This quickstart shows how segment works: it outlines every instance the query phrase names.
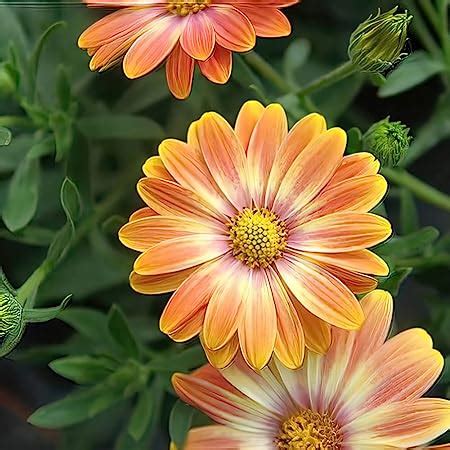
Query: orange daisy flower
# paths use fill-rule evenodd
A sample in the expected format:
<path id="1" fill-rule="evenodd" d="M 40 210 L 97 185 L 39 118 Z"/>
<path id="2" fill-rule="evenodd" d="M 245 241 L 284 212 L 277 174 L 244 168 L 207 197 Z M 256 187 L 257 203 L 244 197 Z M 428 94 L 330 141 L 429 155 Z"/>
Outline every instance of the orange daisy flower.
<path id="1" fill-rule="evenodd" d="M 391 295 L 383 291 L 373 291 L 360 302 L 367 319 L 359 331 L 347 332 L 333 327 L 332 344 L 326 356 L 308 351 L 303 368 L 296 371 L 288 369 L 276 358 L 264 369 L 258 373 L 254 372 L 241 360 L 220 371 L 208 365 L 190 375 L 174 374 L 173 386 L 182 400 L 201 410 L 218 424 L 191 430 L 184 450 L 224 449 L 228 450 L 325 449 L 369 450 L 406 449 L 423 445 L 450 429 L 450 401 L 437 398 L 420 398 L 435 383 L 443 368 L 443 356 L 433 348 L 430 336 L 423 329 L 412 329 L 403 332 L 385 342 L 391 324 L 393 304 Z M 449 444 L 432 448 L 450 448 Z"/>
<path id="2" fill-rule="evenodd" d="M 91 57 L 90 70 L 105 70 L 117 64 L 123 59 L 123 69 L 127 77 L 133 79 L 148 74 L 167 61 L 166 70 L 168 86 L 175 97 L 183 99 L 189 96 L 192 86 L 195 64 L 204 76 L 214 83 L 223 84 L 227 82 L 231 74 L 232 62 L 232 52 L 247 52 L 255 46 L 256 36 L 267 37 L 278 37 L 290 35 L 291 29 L 290 23 L 279 9 L 299 2 L 299 0 L 172 0 L 84 0 L 90 6 L 119 8 L 119 10 L 105 17 L 88 28 L 79 38 L 79 47 L 87 50 Z"/>
<path id="3" fill-rule="evenodd" d="M 379 165 L 371 154 L 361 153 L 344 157 L 346 133 L 340 128 L 326 129 L 325 118 L 313 113 L 297 123 L 289 133 L 285 112 L 279 104 L 266 107 L 252 100 L 243 106 L 234 129 L 217 113 L 207 113 L 189 128 L 187 143 L 172 139 L 164 140 L 159 148 L 159 156 L 150 158 L 143 167 L 146 177 L 138 182 L 138 192 L 148 206 L 134 214 L 118 234 L 123 244 L 142 253 L 136 260 L 130 283 L 137 292 L 155 294 L 176 290 L 163 312 L 160 323 L 161 329 L 176 341 L 185 341 L 200 333 L 207 355 L 215 366 L 223 367 L 230 363 L 240 347 L 247 362 L 257 370 L 265 366 L 274 352 L 289 368 L 301 367 L 305 345 L 318 352 L 325 352 L 330 342 L 330 324 L 345 329 L 358 329 L 364 321 L 364 315 L 355 294 L 372 291 L 378 283 L 371 275 L 387 275 L 388 266 L 367 248 L 384 241 L 392 232 L 388 220 L 368 212 L 384 197 L 387 187 L 385 179 L 377 173 Z"/>

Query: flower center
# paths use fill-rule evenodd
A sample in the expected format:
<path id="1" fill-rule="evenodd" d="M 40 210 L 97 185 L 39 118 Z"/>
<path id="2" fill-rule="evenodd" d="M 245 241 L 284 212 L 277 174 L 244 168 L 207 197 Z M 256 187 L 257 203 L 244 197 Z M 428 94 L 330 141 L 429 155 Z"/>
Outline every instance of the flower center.
<path id="1" fill-rule="evenodd" d="M 229 227 L 230 238 L 232 239 L 233 255 L 238 259 L 251 267 L 267 267 L 276 259 L 281 256 L 287 244 L 287 233 L 285 224 L 272 212 L 264 208 L 258 209 L 259 208 L 252 209 L 246 208 L 231 220 Z"/>
<path id="2" fill-rule="evenodd" d="M 176 15 L 184 17 L 190 14 L 195 14 L 203 10 L 211 4 L 211 0 L 186 0 L 184 1 L 176 0 L 168 3 L 168 10 L 172 13 Z"/>
<path id="3" fill-rule="evenodd" d="M 309 450 L 337 450 L 341 449 L 342 441 L 342 435 L 338 426 L 334 420 L 326 413 L 322 414 L 305 409 L 294 415 L 281 424 L 280 432 L 275 440 L 275 444 L 278 449 L 294 450 L 298 449 Z"/>

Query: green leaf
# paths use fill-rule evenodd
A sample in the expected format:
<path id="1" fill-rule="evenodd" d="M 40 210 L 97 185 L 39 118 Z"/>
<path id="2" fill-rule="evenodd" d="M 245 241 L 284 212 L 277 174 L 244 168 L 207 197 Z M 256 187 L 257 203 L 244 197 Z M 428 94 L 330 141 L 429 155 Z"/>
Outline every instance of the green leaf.
<path id="1" fill-rule="evenodd" d="M 201 346 L 195 345 L 181 351 L 172 355 L 165 355 L 154 359 L 149 365 L 149 369 L 156 371 L 163 371 L 165 372 L 189 370 L 196 368 L 206 363 L 204 352 Z"/>
<path id="2" fill-rule="evenodd" d="M 11 131 L 8 129 L 4 127 L 0 127 L 0 146 L 7 146 L 11 143 L 12 137 Z"/>
<path id="3" fill-rule="evenodd" d="M 449 384 L 450 382 L 450 356 L 447 356 L 445 359 L 445 363 L 443 372 L 440 380 L 440 384 Z"/>
<path id="4" fill-rule="evenodd" d="M 362 151 L 362 147 L 363 143 L 362 138 L 362 133 L 359 128 L 354 127 L 350 129 L 347 133 L 348 138 L 347 147 L 347 152 L 351 154 L 354 153 Z"/>
<path id="5" fill-rule="evenodd" d="M 404 188 L 400 192 L 400 214 L 401 234 L 406 235 L 415 232 L 420 228 L 419 221 L 419 217 L 415 202 L 415 198 L 414 197 L 409 190 Z"/>
<path id="6" fill-rule="evenodd" d="M 108 316 L 108 328 L 110 333 L 113 338 L 122 348 L 128 356 L 137 359 L 139 358 L 139 349 L 138 344 L 131 330 L 126 318 L 121 309 L 117 305 L 113 305 L 110 310 Z"/>
<path id="7" fill-rule="evenodd" d="M 128 425 L 128 432 L 135 441 L 139 441 L 144 435 L 151 422 L 153 411 L 153 403 L 155 395 L 154 390 L 159 387 L 154 384 L 151 386 L 146 388 L 140 392 L 139 396 Z"/>
<path id="8" fill-rule="evenodd" d="M 55 151 L 55 142 L 53 136 L 48 136 L 40 141 L 32 145 L 28 153 L 28 158 L 34 159 L 33 158 L 37 159 L 51 154 Z"/>
<path id="9" fill-rule="evenodd" d="M 264 88 L 259 78 L 247 64 L 242 56 L 236 54 L 233 58 L 233 63 L 234 65 L 232 75 L 232 79 L 239 83 L 243 87 L 247 89 L 251 86 L 256 86 L 258 90 L 262 93 L 263 98 L 260 100 L 265 100 L 266 95 L 265 94 Z"/>
<path id="10" fill-rule="evenodd" d="M 56 161 L 60 161 L 64 159 L 72 146 L 73 140 L 73 121 L 71 117 L 66 113 L 61 111 L 56 111 L 51 113 L 49 117 L 49 125 L 53 132 L 55 141 L 56 149 Z"/>
<path id="11" fill-rule="evenodd" d="M 171 411 L 169 421 L 169 432 L 171 440 L 174 442 L 178 449 L 182 450 L 190 429 L 195 411 L 192 407 L 184 403 L 180 400 L 177 400 Z"/>
<path id="12" fill-rule="evenodd" d="M 110 375 L 117 368 L 117 364 L 109 358 L 100 356 L 95 356 L 82 355 L 78 356 L 69 356 L 52 361 L 49 366 L 54 372 L 78 384 L 92 384 L 100 382 Z"/>
<path id="13" fill-rule="evenodd" d="M 70 80 L 66 69 L 62 64 L 58 68 L 58 72 L 56 88 L 56 92 L 59 105 L 62 110 L 68 113 L 72 105 L 72 97 Z"/>
<path id="14" fill-rule="evenodd" d="M 74 237 L 74 229 L 72 224 L 66 223 L 66 225 L 64 226 L 57 232 L 50 245 L 47 254 L 47 260 L 48 260 L 56 264 L 66 255 L 69 249 Z"/>
<path id="15" fill-rule="evenodd" d="M 283 70 L 286 77 L 289 82 L 294 85 L 298 84 L 298 70 L 305 64 L 308 59 L 311 52 L 311 45 L 309 41 L 305 39 L 299 38 L 291 42 L 286 51 L 283 58 Z"/>
<path id="16" fill-rule="evenodd" d="M 413 88 L 446 69 L 445 64 L 440 60 L 434 58 L 424 51 L 417 51 L 406 59 L 387 77 L 386 81 L 380 89 L 378 95 L 383 98 L 393 96 Z"/>
<path id="17" fill-rule="evenodd" d="M 30 223 L 36 212 L 39 196 L 40 169 L 39 160 L 35 159 L 25 158 L 16 170 L 10 183 L 6 200 L 3 211 L 3 220 L 8 229 L 13 232 L 20 230 Z"/>
<path id="18" fill-rule="evenodd" d="M 388 277 L 381 279 L 379 285 L 379 289 L 385 290 L 389 292 L 394 296 L 398 295 L 399 290 L 402 283 L 403 283 L 413 270 L 413 268 L 400 268 L 402 269 L 397 269 L 391 272 L 391 273 Z"/>
<path id="19" fill-rule="evenodd" d="M 62 184 L 60 196 L 62 206 L 66 215 L 67 219 L 73 223 L 79 219 L 81 215 L 82 201 L 77 187 L 73 181 L 66 177 Z"/>
<path id="20" fill-rule="evenodd" d="M 139 140 L 143 139 L 150 140 L 161 140 L 164 136 L 164 132 L 161 126 L 153 120 L 146 117 L 134 115 L 105 115 L 107 114 L 81 118 L 78 122 L 78 127 L 85 136 L 92 139 L 128 139 Z"/>
<path id="21" fill-rule="evenodd" d="M 24 320 L 27 322 L 37 323 L 46 322 L 55 318 L 66 308 L 71 298 L 71 294 L 63 300 L 59 306 L 47 308 L 27 309 L 24 310 Z"/>

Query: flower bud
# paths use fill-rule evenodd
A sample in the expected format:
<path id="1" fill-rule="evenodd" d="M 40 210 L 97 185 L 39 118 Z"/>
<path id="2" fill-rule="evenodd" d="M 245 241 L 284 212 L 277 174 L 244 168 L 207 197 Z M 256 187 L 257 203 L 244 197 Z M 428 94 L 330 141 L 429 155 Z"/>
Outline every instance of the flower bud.
<path id="1" fill-rule="evenodd" d="M 379 9 L 377 16 L 371 16 L 359 26 L 352 34 L 348 51 L 349 57 L 352 63 L 363 71 L 374 73 L 382 73 L 389 69 L 407 54 L 402 53 L 407 37 L 408 26 L 412 18 L 407 12 L 396 14 L 397 7 L 383 14 Z"/>
<path id="2" fill-rule="evenodd" d="M 8 282 L 2 271 L 0 271 L 0 340 L 4 341 L 9 335 L 14 334 L 16 330 L 21 328 L 22 322 L 22 317 L 23 309 L 22 305 L 18 302 L 16 294 L 14 290 Z"/>
<path id="3" fill-rule="evenodd" d="M 400 122 L 390 122 L 389 117 L 372 125 L 363 137 L 363 143 L 364 149 L 372 153 L 380 162 L 383 167 L 395 167 L 407 153 L 412 138 L 409 134 L 410 129 Z"/>

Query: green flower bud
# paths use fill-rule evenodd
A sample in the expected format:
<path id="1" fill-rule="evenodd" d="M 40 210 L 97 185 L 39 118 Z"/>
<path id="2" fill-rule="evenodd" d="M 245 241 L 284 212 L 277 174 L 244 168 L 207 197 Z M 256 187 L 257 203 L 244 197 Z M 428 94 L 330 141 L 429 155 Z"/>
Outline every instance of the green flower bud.
<path id="1" fill-rule="evenodd" d="M 405 45 L 407 37 L 408 26 L 412 18 L 407 12 L 396 14 L 398 6 L 382 15 L 380 9 L 375 17 L 371 16 L 359 26 L 352 34 L 348 51 L 349 57 L 352 63 L 363 71 L 374 73 L 382 73 L 389 69 L 407 54 L 401 52 Z"/>
<path id="2" fill-rule="evenodd" d="M 372 153 L 380 162 L 383 167 L 395 167 L 407 153 L 412 138 L 409 134 L 410 129 L 400 122 L 390 122 L 389 117 L 372 125 L 363 137 L 363 143 L 364 149 Z"/>

